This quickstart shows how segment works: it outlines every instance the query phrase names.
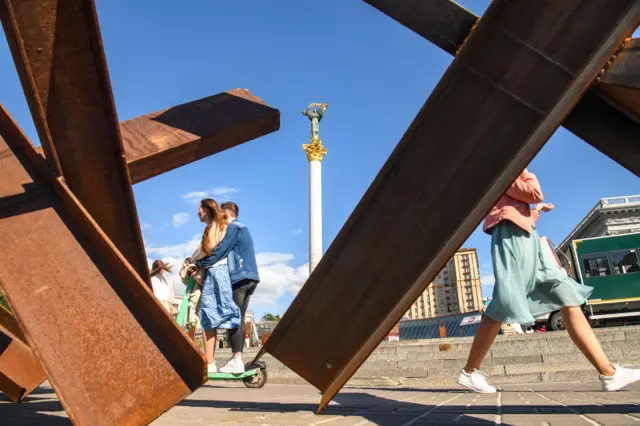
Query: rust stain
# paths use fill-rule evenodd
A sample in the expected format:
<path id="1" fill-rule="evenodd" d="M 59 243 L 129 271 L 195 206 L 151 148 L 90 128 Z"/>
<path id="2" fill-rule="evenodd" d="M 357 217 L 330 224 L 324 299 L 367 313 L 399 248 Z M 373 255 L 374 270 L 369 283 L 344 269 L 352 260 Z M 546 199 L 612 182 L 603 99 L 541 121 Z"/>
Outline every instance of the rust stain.
<path id="1" fill-rule="evenodd" d="M 450 344 L 440 344 L 439 347 L 439 351 L 451 351 L 453 348 L 454 347 Z"/>

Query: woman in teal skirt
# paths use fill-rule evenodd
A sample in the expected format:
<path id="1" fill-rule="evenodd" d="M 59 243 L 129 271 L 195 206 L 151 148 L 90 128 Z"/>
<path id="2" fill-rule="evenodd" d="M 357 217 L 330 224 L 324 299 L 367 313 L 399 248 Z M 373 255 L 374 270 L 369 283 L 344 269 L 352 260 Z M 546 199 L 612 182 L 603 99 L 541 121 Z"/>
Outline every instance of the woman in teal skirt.
<path id="1" fill-rule="evenodd" d="M 554 205 L 543 203 L 542 191 L 535 175 L 525 169 L 489 213 L 484 222 L 484 231 L 492 236 L 491 246 L 495 283 L 492 301 L 487 308 L 475 337 L 467 362 L 458 379 L 459 384 L 477 392 L 492 393 L 497 390 L 486 382 L 486 376 L 479 371 L 480 366 L 499 332 L 503 322 L 523 324 L 533 323 L 536 317 L 561 309 L 570 337 L 599 373 L 604 391 L 616 391 L 640 379 L 640 370 L 634 370 L 611 364 L 600 345 L 581 309 L 593 289 L 578 283 L 569 277 L 542 248 L 535 226 L 541 211 L 549 212 Z M 538 203 L 531 211 L 530 204 Z"/>

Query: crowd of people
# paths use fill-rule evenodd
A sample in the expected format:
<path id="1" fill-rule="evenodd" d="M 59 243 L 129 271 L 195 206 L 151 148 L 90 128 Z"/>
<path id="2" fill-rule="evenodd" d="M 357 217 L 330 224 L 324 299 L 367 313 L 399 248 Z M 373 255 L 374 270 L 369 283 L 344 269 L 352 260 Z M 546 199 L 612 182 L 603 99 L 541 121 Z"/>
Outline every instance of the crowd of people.
<path id="1" fill-rule="evenodd" d="M 253 241 L 248 228 L 238 220 L 239 206 L 232 202 L 226 202 L 219 205 L 214 199 L 202 199 L 199 205 L 198 214 L 200 221 L 206 224 L 200 243 L 192 255 L 186 258 L 183 267 L 185 278 L 193 279 L 196 287 L 192 293 L 200 325 L 204 332 L 205 342 L 205 351 L 209 374 L 218 372 L 215 360 L 215 350 L 217 345 L 218 329 L 227 330 L 233 354 L 230 360 L 218 371 L 222 373 L 240 374 L 244 372 L 243 352 L 245 340 L 245 315 L 251 298 L 260 280 L 259 277 Z M 154 295 L 172 316 L 177 314 L 172 284 L 164 276 L 165 271 L 171 273 L 172 267 L 157 259 L 152 265 L 151 278 Z"/>
<path id="2" fill-rule="evenodd" d="M 604 391 L 616 391 L 640 380 L 640 371 L 612 364 L 603 351 L 581 308 L 594 289 L 574 281 L 542 246 L 536 227 L 541 212 L 550 212 L 555 206 L 543 202 L 543 194 L 536 176 L 525 169 L 484 219 L 484 231 L 491 236 L 491 247 L 495 284 L 492 300 L 484 313 L 465 366 L 458 377 L 458 384 L 477 392 L 486 393 L 497 392 L 479 369 L 500 330 L 503 323 L 531 324 L 537 317 L 557 310 L 561 311 L 570 336 L 579 349 L 599 373 Z M 239 374 L 245 371 L 242 356 L 245 336 L 244 319 L 250 298 L 259 282 L 257 266 L 252 238 L 247 227 L 238 221 L 239 208 L 235 203 L 227 202 L 219 206 L 214 199 L 203 199 L 200 204 L 198 214 L 201 221 L 206 224 L 201 243 L 192 256 L 186 259 L 183 267 L 201 288 L 198 313 L 205 336 L 205 347 L 209 373 L 218 371 L 214 359 L 218 329 L 228 329 L 233 356 L 219 372 Z M 162 274 L 172 269 L 161 261 L 155 261 L 152 266 L 152 280 L 154 293 L 169 312 L 173 314 L 175 307 L 169 302 L 173 297 L 172 289 Z"/>

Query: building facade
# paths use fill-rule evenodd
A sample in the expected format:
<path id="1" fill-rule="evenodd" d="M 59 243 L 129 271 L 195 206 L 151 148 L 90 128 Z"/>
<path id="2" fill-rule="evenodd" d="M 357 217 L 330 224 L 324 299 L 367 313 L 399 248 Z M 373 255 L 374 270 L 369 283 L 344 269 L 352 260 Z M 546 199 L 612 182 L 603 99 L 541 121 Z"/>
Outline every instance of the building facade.
<path id="1" fill-rule="evenodd" d="M 571 258 L 572 241 L 581 239 L 605 236 L 609 236 L 640 232 L 640 195 L 602 198 L 589 212 L 585 217 L 569 234 L 558 246 L 558 251 L 564 255 L 559 257 L 561 261 L 568 270 L 569 274 L 575 278 L 575 271 L 572 265 L 568 264 L 565 260 Z"/>
<path id="2" fill-rule="evenodd" d="M 483 309 L 479 267 L 476 249 L 462 249 L 458 251 L 429 286 L 418 298 L 407 312 L 404 318 L 411 319 L 423 319 L 468 312 L 479 311 Z"/>

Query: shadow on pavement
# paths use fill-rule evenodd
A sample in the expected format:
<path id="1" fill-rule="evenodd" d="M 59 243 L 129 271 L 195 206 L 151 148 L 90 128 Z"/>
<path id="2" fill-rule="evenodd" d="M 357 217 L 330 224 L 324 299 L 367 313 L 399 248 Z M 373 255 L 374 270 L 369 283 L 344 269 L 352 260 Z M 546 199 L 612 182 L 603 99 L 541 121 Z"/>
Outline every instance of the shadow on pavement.
<path id="1" fill-rule="evenodd" d="M 59 412 L 63 411 L 63 407 L 57 399 L 39 397 L 34 395 L 41 394 L 47 394 L 52 395 L 51 389 L 36 389 L 20 403 L 14 403 L 0 393 L 0 402 L 11 402 L 0 404 L 0 424 L 10 426 L 71 426 L 72 424 L 69 419 L 53 413 Z"/>

